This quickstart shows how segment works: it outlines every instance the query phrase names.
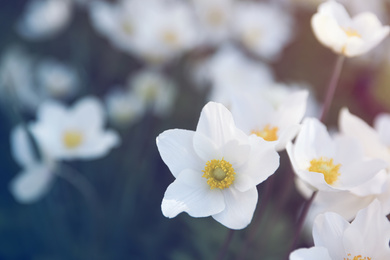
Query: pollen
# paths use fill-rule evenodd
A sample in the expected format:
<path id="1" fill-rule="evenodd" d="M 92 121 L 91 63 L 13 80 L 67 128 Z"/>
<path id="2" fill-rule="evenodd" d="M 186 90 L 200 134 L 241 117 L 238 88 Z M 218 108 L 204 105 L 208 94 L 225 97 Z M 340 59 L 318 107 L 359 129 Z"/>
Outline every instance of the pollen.
<path id="1" fill-rule="evenodd" d="M 357 37 L 361 38 L 361 35 L 355 30 L 351 28 L 343 28 L 343 30 L 349 38 L 350 37 Z"/>
<path id="2" fill-rule="evenodd" d="M 162 37 L 163 41 L 168 44 L 174 46 L 178 44 L 179 42 L 179 38 L 175 31 L 170 30 L 166 30 L 163 34 Z"/>
<path id="3" fill-rule="evenodd" d="M 78 131 L 73 131 L 66 131 L 63 135 L 63 142 L 66 148 L 71 149 L 73 149 L 77 147 L 82 143 L 83 139 L 83 138 L 82 134 Z"/>
<path id="4" fill-rule="evenodd" d="M 278 136 L 277 133 L 279 129 L 277 128 L 279 127 L 271 127 L 268 123 L 264 128 L 263 130 L 252 130 L 251 134 L 255 134 L 260 137 L 267 141 L 274 141 L 278 140 Z"/>
<path id="5" fill-rule="evenodd" d="M 223 189 L 227 188 L 233 183 L 234 179 L 235 172 L 234 169 L 231 164 L 223 159 L 219 160 L 214 159 L 210 161 L 207 161 L 205 168 L 202 172 L 204 173 L 202 177 L 208 178 L 207 179 L 207 184 L 209 185 L 211 189 L 220 188 L 218 189 Z"/>
<path id="6" fill-rule="evenodd" d="M 341 166 L 341 164 L 334 165 L 333 160 L 334 159 L 329 159 L 321 157 L 320 159 L 314 159 L 310 161 L 310 166 L 308 169 L 309 171 L 314 172 L 322 173 L 324 176 L 325 181 L 330 185 L 334 184 L 338 179 L 340 175 L 339 170 Z"/>
<path id="7" fill-rule="evenodd" d="M 347 258 L 343 258 L 343 260 L 372 260 L 372 257 L 363 257 L 362 255 L 358 255 L 353 257 L 352 256 L 351 254 L 346 255 L 348 256 Z"/>

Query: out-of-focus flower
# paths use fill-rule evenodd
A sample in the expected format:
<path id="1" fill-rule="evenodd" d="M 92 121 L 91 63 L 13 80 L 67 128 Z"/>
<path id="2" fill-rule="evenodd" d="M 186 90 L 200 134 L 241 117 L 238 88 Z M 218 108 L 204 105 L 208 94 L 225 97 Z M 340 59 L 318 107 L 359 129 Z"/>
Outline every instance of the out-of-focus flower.
<path id="1" fill-rule="evenodd" d="M 129 79 L 130 93 L 140 100 L 146 110 L 151 110 L 155 114 L 161 117 L 163 117 L 169 114 L 173 106 L 176 96 L 177 92 L 176 88 L 172 82 L 166 77 L 162 74 L 154 70 L 144 70 L 132 75 Z"/>
<path id="2" fill-rule="evenodd" d="M 193 0 L 193 3 L 202 28 L 201 33 L 203 33 L 203 38 L 204 43 L 209 44 L 217 44 L 221 43 L 229 38 L 231 33 L 231 20 L 233 12 L 234 5 L 234 0 Z"/>
<path id="3" fill-rule="evenodd" d="M 32 203 L 42 198 L 49 190 L 53 182 L 54 178 L 55 163 L 42 150 L 41 161 L 38 161 L 34 155 L 34 151 L 28 135 L 25 129 L 20 126 L 16 126 L 11 133 L 11 146 L 13 157 L 23 170 L 10 182 L 10 190 L 16 200 L 21 203 Z"/>
<path id="4" fill-rule="evenodd" d="M 128 91 L 123 90 L 118 88 L 111 91 L 107 94 L 105 101 L 107 111 L 109 120 L 114 124 L 118 126 L 123 127 L 128 126 L 136 121 L 144 113 L 145 107 L 142 101 L 133 94 Z"/>
<path id="5" fill-rule="evenodd" d="M 232 103 L 231 110 L 237 126 L 247 134 L 252 134 L 274 143 L 278 151 L 285 149 L 286 144 L 294 138 L 300 129 L 300 123 L 305 113 L 306 107 L 306 102 L 308 95 L 308 91 L 304 90 L 297 90 L 289 89 L 285 86 L 279 85 L 272 85 L 255 92 L 249 92 L 238 94 Z M 285 91 L 289 93 L 280 93 Z"/>
<path id="6" fill-rule="evenodd" d="M 256 185 L 262 182 L 272 175 L 279 165 L 279 157 L 272 144 L 259 138 L 249 137 L 235 126 L 231 113 L 223 105 L 210 102 L 203 108 L 196 131 L 181 130 L 177 129 L 165 131 L 157 137 L 157 145 L 162 158 L 176 179 L 167 189 L 162 202 L 162 211 L 165 216 L 171 218 L 182 212 L 186 212 L 193 217 L 202 217 L 211 216 L 216 220 L 231 229 L 242 229 L 250 223 L 256 206 L 258 197 Z"/>
<path id="7" fill-rule="evenodd" d="M 18 25 L 18 31 L 23 37 L 34 40 L 45 39 L 53 36 L 60 31 L 67 25 L 70 20 L 72 13 L 72 0 L 31 0 L 28 4 L 25 12 L 23 16 Z"/>
<path id="8" fill-rule="evenodd" d="M 4 98 L 4 101 L 11 101 L 18 103 L 22 108 L 35 109 L 39 103 L 41 94 L 39 89 L 33 87 L 33 75 L 32 77 L 33 66 L 32 59 L 22 50 L 16 47 L 14 47 L 6 50 L 1 59 L 0 66 L 0 91 L 1 93 L 0 98 Z"/>
<path id="9" fill-rule="evenodd" d="M 276 59 L 285 45 L 286 45 L 291 38 L 293 29 L 292 20 L 288 13 L 283 11 L 280 7 L 269 4 L 262 3 L 248 2 L 242 1 L 244 2 L 237 2 L 234 8 L 234 21 L 232 24 L 233 32 L 235 36 L 243 45 L 254 53 L 260 56 L 270 60 Z"/>
<path id="10" fill-rule="evenodd" d="M 107 36 L 118 47 L 135 55 L 152 64 L 160 64 L 168 61 L 176 57 L 183 52 L 193 48 L 198 42 L 198 37 L 194 18 L 187 4 L 179 1 L 133 0 L 129 1 L 121 1 L 116 7 L 99 1 L 91 4 L 91 14 L 93 22 L 99 31 Z"/>
<path id="11" fill-rule="evenodd" d="M 31 125 L 31 129 L 34 136 L 41 145 L 43 149 L 56 159 L 92 159 L 101 157 L 106 155 L 110 149 L 118 145 L 120 141 L 118 135 L 114 132 L 110 130 L 104 130 L 105 114 L 102 105 L 98 99 L 90 97 L 81 100 L 69 109 L 57 102 L 51 101 L 47 101 L 40 106 L 37 113 L 37 121 Z"/>
<path id="12" fill-rule="evenodd" d="M 41 61 L 38 65 L 37 70 L 37 83 L 48 96 L 59 99 L 64 99 L 73 96 L 77 90 L 78 86 L 78 76 L 75 71 L 70 67 L 55 60 L 49 59 Z"/>
<path id="13" fill-rule="evenodd" d="M 339 136 L 332 139 L 327 131 L 325 126 L 315 118 L 306 118 L 303 123 L 301 130 L 296 139 L 295 144 L 289 143 L 286 148 L 295 172 L 301 180 L 310 185 L 316 190 L 325 191 L 331 191 L 350 190 L 371 180 L 380 170 L 385 169 L 387 165 L 385 161 L 378 159 L 369 159 L 364 156 L 363 149 L 355 139 Z"/>
<path id="14" fill-rule="evenodd" d="M 351 19 L 344 6 L 333 0 L 329 0 L 318 7 L 318 11 L 312 18 L 311 22 L 313 30 L 318 40 L 324 45 L 330 48 L 335 52 L 350 57 L 359 56 L 369 51 L 381 42 L 389 33 L 390 27 L 388 26 L 383 26 L 374 13 L 365 12 L 355 16 Z"/>
<path id="15" fill-rule="evenodd" d="M 208 74 L 204 77 L 211 82 L 212 89 L 209 96 L 209 100 L 220 102 L 229 107 L 236 94 L 257 89 L 270 84 L 273 82 L 273 74 L 269 67 L 264 64 L 251 60 L 246 57 L 236 48 L 230 45 L 225 45 L 213 56 L 207 61 L 205 72 Z"/>
<path id="16" fill-rule="evenodd" d="M 313 233 L 314 242 L 315 246 L 308 249 L 300 249 L 296 250 L 290 254 L 290 260 L 306 260 L 319 259 L 323 260 L 342 259 L 352 260 L 361 259 L 390 259 L 390 250 L 389 246 L 390 234 L 390 224 L 378 201 L 375 201 L 366 208 L 358 212 L 354 221 L 350 223 L 342 217 L 335 213 L 331 212 L 319 215 L 316 219 L 314 224 Z"/>

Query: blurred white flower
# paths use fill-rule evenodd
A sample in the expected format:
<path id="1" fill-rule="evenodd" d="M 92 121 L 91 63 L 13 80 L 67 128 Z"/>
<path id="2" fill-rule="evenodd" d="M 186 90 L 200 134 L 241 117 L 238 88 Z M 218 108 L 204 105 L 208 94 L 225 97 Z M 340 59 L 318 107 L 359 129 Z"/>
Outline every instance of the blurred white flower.
<path id="1" fill-rule="evenodd" d="M 275 84 L 256 91 L 241 93 L 237 93 L 231 106 L 231 110 L 237 126 L 247 134 L 252 134 L 270 142 L 274 143 L 277 151 L 284 150 L 287 143 L 293 139 L 299 131 L 300 127 L 300 123 L 306 111 L 306 103 L 308 96 L 308 91 L 304 90 L 294 90 L 282 85 Z"/>
<path id="2" fill-rule="evenodd" d="M 31 109 L 35 109 L 41 100 L 41 94 L 39 89 L 33 86 L 33 63 L 31 58 L 22 50 L 16 47 L 15 47 L 5 50 L 1 59 L 0 66 L 0 91 L 1 93 L 0 98 L 4 99 L 4 101 L 10 101 L 17 103 L 21 107 Z"/>
<path id="3" fill-rule="evenodd" d="M 241 1 L 236 3 L 234 7 L 234 16 L 232 26 L 235 37 L 247 48 L 254 53 L 269 60 L 273 60 L 277 58 L 284 47 L 290 40 L 293 34 L 293 24 L 292 19 L 289 14 L 281 9 L 281 7 L 275 5 L 263 3 Z"/>
<path id="4" fill-rule="evenodd" d="M 367 12 L 361 13 L 351 18 L 345 9 L 344 6 L 333 0 L 329 0 L 318 7 L 318 12 L 312 17 L 311 24 L 316 37 L 322 44 L 330 48 L 335 52 L 350 57 L 359 56 L 369 51 L 379 44 L 389 33 L 389 26 L 383 26 L 376 16 L 372 13 Z"/>
<path id="5" fill-rule="evenodd" d="M 229 107 L 236 94 L 248 91 L 252 89 L 257 89 L 270 84 L 273 82 L 273 74 L 271 70 L 267 65 L 251 60 L 246 57 L 236 48 L 230 45 L 225 45 L 220 48 L 218 52 L 211 57 L 204 66 L 206 66 L 205 73 L 208 74 L 204 77 L 211 82 L 211 92 L 209 96 L 209 100 L 220 102 Z"/>
<path id="6" fill-rule="evenodd" d="M 195 21 L 190 9 L 186 3 L 178 1 L 135 0 L 126 1 L 122 0 L 117 6 L 97 1 L 91 4 L 91 12 L 92 20 L 97 30 L 104 34 L 118 47 L 152 64 L 160 64 L 168 61 L 174 58 L 183 52 L 195 47 L 199 40 L 197 33 Z"/>
<path id="7" fill-rule="evenodd" d="M 55 163 L 42 150 L 41 161 L 36 159 L 30 138 L 25 129 L 21 126 L 17 126 L 12 130 L 11 137 L 11 149 L 13 157 L 22 169 L 22 170 L 11 182 L 9 187 L 12 194 L 17 201 L 21 203 L 32 203 L 37 201 L 43 197 L 48 192 L 52 185 L 54 178 Z M 37 145 L 39 147 L 38 142 Z"/>
<path id="8" fill-rule="evenodd" d="M 95 98 L 90 97 L 82 99 L 71 108 L 67 108 L 58 102 L 48 101 L 42 104 L 39 108 L 37 114 L 37 121 L 31 125 L 31 130 L 34 136 L 44 149 L 55 159 L 95 159 L 106 155 L 114 147 L 118 145 L 120 141 L 118 135 L 114 132 L 110 130 L 104 130 L 105 118 L 103 107 L 99 100 Z"/>
<path id="9" fill-rule="evenodd" d="M 69 22 L 72 14 L 72 0 L 31 0 L 28 4 L 24 14 L 18 25 L 18 32 L 25 38 L 34 40 L 45 39 L 53 36 L 57 33 L 61 31 Z"/>
<path id="10" fill-rule="evenodd" d="M 301 130 L 296 139 L 295 144 L 289 143 L 286 148 L 294 170 L 298 177 L 306 183 L 310 185 L 315 189 L 322 191 L 333 191 L 350 190 L 373 179 L 376 174 L 388 165 L 385 161 L 378 159 L 369 159 L 364 156 L 363 149 L 357 141 L 351 138 L 339 136 L 331 138 L 327 131 L 325 126 L 315 118 L 306 118 L 303 123 Z"/>
<path id="11" fill-rule="evenodd" d="M 258 197 L 256 185 L 266 180 L 279 167 L 279 157 L 272 144 L 258 138 L 249 137 L 235 126 L 231 113 L 223 105 L 210 102 L 203 108 L 196 131 L 192 131 L 176 129 L 165 131 L 157 137 L 157 144 L 160 155 L 176 179 L 166 190 L 162 204 L 162 211 L 165 216 L 171 218 L 182 212 L 186 212 L 193 217 L 202 217 L 211 216 L 220 223 L 232 229 L 241 229 L 246 227 L 251 221 L 257 202 Z"/>
<path id="12" fill-rule="evenodd" d="M 145 107 L 142 101 L 129 91 L 125 91 L 121 89 L 117 88 L 108 93 L 106 96 L 105 101 L 107 111 L 109 120 L 114 124 L 121 127 L 129 126 L 131 124 L 137 121 L 138 118 L 144 113 Z"/>
<path id="13" fill-rule="evenodd" d="M 300 249 L 296 250 L 290 254 L 290 260 L 306 260 L 319 259 L 323 260 L 342 259 L 351 260 L 362 259 L 390 259 L 390 250 L 389 246 L 390 234 L 390 224 L 378 201 L 375 201 L 366 208 L 358 212 L 354 221 L 350 223 L 342 217 L 335 213 L 331 212 L 319 215 L 315 220 L 313 231 L 314 247 L 307 249 Z"/>
<path id="14" fill-rule="evenodd" d="M 41 60 L 37 67 L 37 83 L 48 96 L 53 98 L 62 99 L 68 98 L 74 95 L 77 91 L 79 86 L 78 83 L 78 76 L 75 70 L 70 67 L 55 60 L 51 59 Z"/>
<path id="15" fill-rule="evenodd" d="M 194 7 L 199 20 L 201 25 L 201 32 L 203 35 L 203 40 L 205 44 L 219 44 L 229 39 L 231 34 L 231 20 L 233 12 L 233 8 L 235 0 L 193 0 Z"/>
<path id="16" fill-rule="evenodd" d="M 151 110 L 155 114 L 161 117 L 167 116 L 170 112 L 174 104 L 176 98 L 177 92 L 176 88 L 172 82 L 165 76 L 159 72 L 153 70 L 147 69 L 138 72 L 130 76 L 128 84 L 129 85 L 131 94 L 141 101 L 143 105 L 146 110 Z"/>

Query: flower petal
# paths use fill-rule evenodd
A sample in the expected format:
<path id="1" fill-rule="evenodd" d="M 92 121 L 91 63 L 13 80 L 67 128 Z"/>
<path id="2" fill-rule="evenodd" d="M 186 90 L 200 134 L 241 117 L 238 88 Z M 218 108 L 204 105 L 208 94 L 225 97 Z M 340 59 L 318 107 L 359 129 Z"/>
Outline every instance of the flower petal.
<path id="1" fill-rule="evenodd" d="M 289 259 L 292 260 L 314 260 L 312 259 L 321 260 L 332 260 L 327 249 L 323 247 L 319 247 L 315 246 L 317 247 L 305 248 L 296 250 L 291 253 Z"/>
<path id="2" fill-rule="evenodd" d="M 173 175 L 177 178 L 180 172 L 186 169 L 195 169 L 200 171 L 204 169 L 205 163 L 201 161 L 194 149 L 193 143 L 194 131 L 176 129 L 165 131 L 159 135 L 156 139 L 156 143 L 161 157 L 170 170 Z"/>
<path id="3" fill-rule="evenodd" d="M 226 205 L 224 210 L 218 214 L 212 215 L 213 218 L 222 224 L 231 229 L 242 229 L 246 227 L 251 221 L 257 204 L 258 196 L 256 187 L 244 192 L 241 192 L 230 187 L 222 191 Z"/>
<path id="4" fill-rule="evenodd" d="M 182 212 L 186 212 L 193 217 L 206 217 L 220 212 L 224 210 L 225 206 L 223 195 L 219 189 L 210 189 L 205 180 L 206 185 L 196 185 L 200 183 L 193 182 L 193 180 L 200 180 L 192 172 L 186 172 L 190 174 L 180 174 L 174 182 L 167 187 L 161 206 L 163 215 L 169 218 L 173 218 Z"/>

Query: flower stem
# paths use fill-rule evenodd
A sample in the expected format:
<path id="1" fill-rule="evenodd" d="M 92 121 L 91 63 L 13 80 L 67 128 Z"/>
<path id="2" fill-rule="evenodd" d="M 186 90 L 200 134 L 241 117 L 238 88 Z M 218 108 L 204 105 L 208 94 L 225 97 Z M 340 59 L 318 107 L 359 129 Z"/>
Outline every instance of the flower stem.
<path id="1" fill-rule="evenodd" d="M 329 83 L 327 91 L 325 100 L 323 106 L 320 118 L 320 121 L 323 122 L 325 121 L 329 111 L 334 95 L 339 79 L 343 65 L 345 58 L 344 56 L 340 55 L 337 59 L 334 67 L 330 82 Z"/>
<path id="2" fill-rule="evenodd" d="M 288 254 L 295 248 L 300 236 L 303 226 L 304 223 L 310 207 L 316 196 L 318 192 L 319 191 L 314 191 L 311 196 L 309 200 L 306 203 L 302 211 L 297 223 L 297 228 L 294 236 L 293 241 L 288 251 Z M 285 258 L 288 259 L 288 256 Z"/>
<path id="3" fill-rule="evenodd" d="M 218 255 L 216 259 L 218 260 L 222 260 L 224 259 L 227 252 L 230 244 L 232 240 L 234 233 L 235 230 L 230 229 L 229 232 L 228 232 L 222 247 L 221 248 Z"/>

